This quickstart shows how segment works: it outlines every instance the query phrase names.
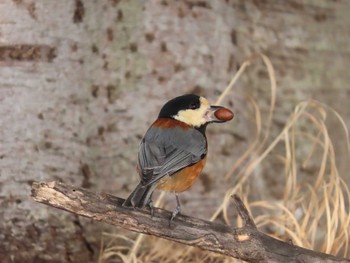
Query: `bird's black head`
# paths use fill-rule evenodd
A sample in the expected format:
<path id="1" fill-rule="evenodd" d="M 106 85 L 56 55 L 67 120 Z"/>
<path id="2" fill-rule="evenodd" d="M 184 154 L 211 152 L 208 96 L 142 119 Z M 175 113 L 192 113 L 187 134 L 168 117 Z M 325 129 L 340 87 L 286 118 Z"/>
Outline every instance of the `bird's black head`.
<path id="1" fill-rule="evenodd" d="M 224 120 L 216 118 L 216 112 L 224 107 L 218 106 L 211 106 L 207 99 L 203 97 L 191 94 L 180 96 L 167 102 L 162 108 L 159 114 L 158 118 L 171 118 L 182 122 L 186 124 L 195 128 L 205 128 L 208 123 L 217 122 L 224 122 Z"/>
<path id="2" fill-rule="evenodd" d="M 183 95 L 170 100 L 163 106 L 159 114 L 158 118 L 173 118 L 181 111 L 190 110 L 194 110 L 200 108 L 201 104 L 200 99 L 201 97 L 196 95 L 190 94 L 186 95 Z"/>

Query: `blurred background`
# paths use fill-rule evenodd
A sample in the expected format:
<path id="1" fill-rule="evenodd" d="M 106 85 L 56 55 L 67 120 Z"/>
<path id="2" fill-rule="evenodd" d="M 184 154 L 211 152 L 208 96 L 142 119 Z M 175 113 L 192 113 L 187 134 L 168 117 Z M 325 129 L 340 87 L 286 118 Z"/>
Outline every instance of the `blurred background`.
<path id="1" fill-rule="evenodd" d="M 56 180 L 125 198 L 137 184 L 136 161 L 139 142 L 148 127 L 156 118 L 161 106 L 171 98 L 187 93 L 202 95 L 215 102 L 242 64 L 250 62 L 221 104 L 232 109 L 235 114 L 233 122 L 208 127 L 209 153 L 205 171 L 191 190 L 180 195 L 183 214 L 237 225 L 235 209 L 229 199 L 230 194 L 237 193 L 245 200 L 262 230 L 285 240 L 292 239 L 296 244 L 341 256 L 348 255 L 349 203 L 348 186 L 350 182 L 349 168 L 350 82 L 350 2 L 346 0 L 286 0 L 154 1 L 120 0 L 2 0 L 0 6 L 0 217 L 0 262 L 119 262 L 129 260 L 136 262 L 187 262 L 191 261 L 234 262 L 230 259 L 152 238 L 140 239 L 136 234 L 83 218 L 36 203 L 30 199 L 31 182 L 43 180 L 48 181 Z M 171 211 L 175 206 L 174 195 L 166 195 L 162 205 Z M 333 217 L 327 220 L 326 212 Z M 170 258 L 168 248 L 174 256 Z"/>

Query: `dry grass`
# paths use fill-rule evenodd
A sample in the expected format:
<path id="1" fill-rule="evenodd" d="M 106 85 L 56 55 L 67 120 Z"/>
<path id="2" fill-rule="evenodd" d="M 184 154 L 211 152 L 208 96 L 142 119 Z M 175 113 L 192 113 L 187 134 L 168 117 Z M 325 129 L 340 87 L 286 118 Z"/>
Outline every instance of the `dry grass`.
<path id="1" fill-rule="evenodd" d="M 269 112 L 267 118 L 267 124 L 263 127 L 261 113 L 258 104 L 254 98 L 247 98 L 254 113 L 255 119 L 256 135 L 249 147 L 234 163 L 225 176 L 225 180 L 232 186 L 227 192 L 223 201 L 211 218 L 213 221 L 219 216 L 223 217 L 226 223 L 230 224 L 232 220 L 229 215 L 232 208 L 231 194 L 238 194 L 243 200 L 254 217 L 257 226 L 277 238 L 284 240 L 290 240 L 297 245 L 316 250 L 346 257 L 350 255 L 349 243 L 350 225 L 350 215 L 349 211 L 350 195 L 349 189 L 339 174 L 337 169 L 334 146 L 327 129 L 326 122 L 327 118 L 335 117 L 339 124 L 336 128 L 344 131 L 344 138 L 337 138 L 346 144 L 348 156 L 342 157 L 349 160 L 350 149 L 349 140 L 349 133 L 343 120 L 339 114 L 325 105 L 313 100 L 302 102 L 296 106 L 294 112 L 290 114 L 289 119 L 279 134 L 272 139 L 270 134 L 271 123 L 275 108 L 276 94 L 276 84 L 274 71 L 271 62 L 266 56 L 259 54 L 246 61 L 217 101 L 220 104 L 230 91 L 237 80 L 248 66 L 260 58 L 264 61 L 270 78 L 271 96 Z M 134 241 L 124 236 L 112 235 L 103 233 L 99 263 L 116 262 L 242 262 L 231 258 L 193 248 L 188 248 L 162 239 L 140 235 Z M 254 175 L 255 170 L 259 168 L 267 157 L 272 158 L 284 167 L 284 187 L 283 195 L 280 199 L 254 200 L 251 190 L 251 179 Z M 301 171 L 312 171 L 313 175 L 308 178 Z M 297 149 L 303 149 L 304 156 L 296 156 Z M 241 220 L 238 216 L 235 224 L 241 225 Z M 283 154 L 276 149 L 283 149 Z"/>

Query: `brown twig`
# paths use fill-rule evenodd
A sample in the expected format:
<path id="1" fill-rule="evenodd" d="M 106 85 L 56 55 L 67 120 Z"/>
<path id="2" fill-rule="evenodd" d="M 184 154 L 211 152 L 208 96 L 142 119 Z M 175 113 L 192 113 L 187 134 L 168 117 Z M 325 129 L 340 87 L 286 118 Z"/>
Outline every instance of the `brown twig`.
<path id="1" fill-rule="evenodd" d="M 123 199 L 107 194 L 100 194 L 89 191 L 85 189 L 56 182 L 34 182 L 32 186 L 32 196 L 35 201 L 68 211 L 72 213 L 119 226 L 132 231 L 152 235 L 174 241 L 184 244 L 201 248 L 250 262 L 331 262 L 350 262 L 349 259 L 340 258 L 326 254 L 305 249 L 286 242 L 281 241 L 268 236 L 262 233 L 256 228 L 255 224 L 241 200 L 237 195 L 233 197 L 238 211 L 244 222 L 243 228 L 231 228 L 230 226 L 207 221 L 182 215 L 178 215 L 174 220 L 169 229 L 169 220 L 171 212 L 161 209 L 155 208 L 153 218 L 147 209 L 143 210 L 139 209 L 126 208 L 122 206 Z"/>

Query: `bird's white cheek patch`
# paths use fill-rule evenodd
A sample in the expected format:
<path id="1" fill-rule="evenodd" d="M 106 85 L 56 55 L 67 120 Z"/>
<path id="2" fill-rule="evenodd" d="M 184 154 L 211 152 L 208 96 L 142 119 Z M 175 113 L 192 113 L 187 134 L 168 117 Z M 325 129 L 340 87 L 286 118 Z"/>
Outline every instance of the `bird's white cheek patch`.
<path id="1" fill-rule="evenodd" d="M 176 119 L 189 125 L 195 127 L 203 125 L 206 122 L 204 118 L 203 117 L 204 113 L 198 109 L 199 110 L 183 110 L 179 112 L 175 117 L 174 115 L 175 119 Z"/>
<path id="2" fill-rule="evenodd" d="M 200 106 L 199 108 L 194 110 L 188 109 L 179 111 L 177 115 L 174 116 L 175 119 L 194 127 L 199 127 L 203 125 L 209 121 L 208 118 L 208 113 L 210 106 L 208 100 L 201 96 L 200 101 Z"/>
<path id="3" fill-rule="evenodd" d="M 192 110 L 185 110 L 179 111 L 179 112 L 174 118 L 187 124 L 194 127 L 198 127 L 206 123 L 207 121 L 205 116 L 207 111 L 207 109 L 203 107 L 198 108 L 200 109 Z"/>

